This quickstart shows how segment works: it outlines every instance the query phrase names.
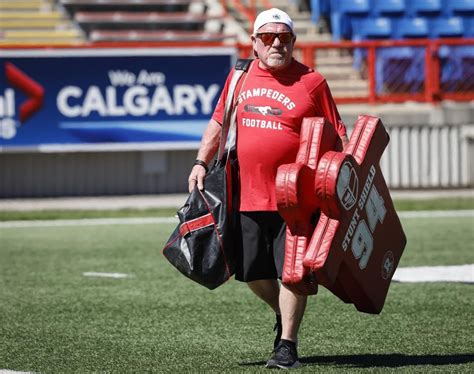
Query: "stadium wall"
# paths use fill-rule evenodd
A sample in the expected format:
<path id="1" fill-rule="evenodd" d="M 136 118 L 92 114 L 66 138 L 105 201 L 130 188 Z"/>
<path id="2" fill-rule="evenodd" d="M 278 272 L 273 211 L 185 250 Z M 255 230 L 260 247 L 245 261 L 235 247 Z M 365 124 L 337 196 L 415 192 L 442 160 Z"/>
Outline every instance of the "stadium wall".
<path id="1" fill-rule="evenodd" d="M 435 105 L 430 104 L 412 103 L 371 106 L 340 106 L 340 110 L 344 120 L 349 125 L 354 122 L 358 114 L 370 114 L 381 118 L 390 135 L 390 142 L 381 159 L 381 167 L 388 185 L 393 189 L 421 189 L 464 188 L 474 186 L 474 171 L 472 161 L 474 157 L 474 103 L 459 103 L 446 101 Z"/>
<path id="2" fill-rule="evenodd" d="M 187 191 L 187 176 L 196 155 L 196 148 L 187 150 L 115 151 L 26 152 L 10 153 L 0 153 L 0 198 L 35 197 L 119 195 L 180 193 Z M 474 186 L 474 138 L 473 105 L 448 103 L 437 106 L 410 103 L 387 106 L 340 106 L 344 121 L 349 125 L 354 122 L 358 114 L 366 113 L 381 117 L 390 134 L 391 140 L 381 160 L 382 171 L 390 188 L 397 189 L 465 188 Z"/>
<path id="3" fill-rule="evenodd" d="M 20 153 L 0 154 L 0 196 L 4 198 L 23 197 L 89 196 L 102 195 L 150 194 L 184 192 L 187 187 L 187 174 L 196 152 L 189 151 L 107 152 L 51 153 Z"/>

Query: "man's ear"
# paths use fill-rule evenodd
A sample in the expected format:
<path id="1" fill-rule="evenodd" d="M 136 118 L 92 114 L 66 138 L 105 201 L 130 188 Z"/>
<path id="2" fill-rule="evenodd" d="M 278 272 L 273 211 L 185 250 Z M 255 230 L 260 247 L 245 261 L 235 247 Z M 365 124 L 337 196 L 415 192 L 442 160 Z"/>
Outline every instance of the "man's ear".
<path id="1" fill-rule="evenodd" d="M 251 35 L 252 46 L 253 45 L 254 45 L 255 42 L 256 44 L 256 37 L 253 35 Z M 254 56 L 258 58 L 258 55 L 255 49 L 256 48 L 253 48 L 253 52 Z"/>

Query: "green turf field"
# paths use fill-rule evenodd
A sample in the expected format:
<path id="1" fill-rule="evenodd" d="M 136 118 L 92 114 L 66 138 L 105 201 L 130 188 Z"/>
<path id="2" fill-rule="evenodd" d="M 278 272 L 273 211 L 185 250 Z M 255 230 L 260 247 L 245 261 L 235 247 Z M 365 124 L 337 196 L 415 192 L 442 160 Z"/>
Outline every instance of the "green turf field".
<path id="1" fill-rule="evenodd" d="M 167 208 L 165 209 L 129 209 L 107 210 L 52 210 L 14 211 L 0 210 L 0 221 L 19 220 L 35 220 L 58 219 L 69 219 L 115 217 L 158 217 L 175 215 L 177 208 Z M 447 210 L 458 209 L 463 210 L 470 209 L 474 209 L 474 198 L 466 197 L 450 197 L 452 198 L 429 199 L 404 199 L 394 200 L 394 204 L 397 211 L 418 210 Z"/>
<path id="2" fill-rule="evenodd" d="M 269 372 L 262 366 L 270 353 L 273 340 L 273 315 L 243 284 L 231 281 L 215 291 L 209 291 L 183 277 L 166 262 L 160 251 L 174 224 L 144 224 L 64 227 L 0 228 L 0 369 L 46 373 L 119 372 L 191 372 Z M 345 305 L 324 289 L 315 297 L 310 298 L 301 330 L 299 352 L 304 365 L 299 371 L 325 373 L 365 372 L 474 373 L 474 289 L 473 285 L 448 283 L 420 284 L 392 283 L 383 312 L 377 316 L 359 313 L 350 305 Z M 474 264 L 474 218 L 431 218 L 401 219 L 409 241 L 400 266 Z M 84 277 L 83 272 L 118 272 L 134 275 L 124 279 Z"/>

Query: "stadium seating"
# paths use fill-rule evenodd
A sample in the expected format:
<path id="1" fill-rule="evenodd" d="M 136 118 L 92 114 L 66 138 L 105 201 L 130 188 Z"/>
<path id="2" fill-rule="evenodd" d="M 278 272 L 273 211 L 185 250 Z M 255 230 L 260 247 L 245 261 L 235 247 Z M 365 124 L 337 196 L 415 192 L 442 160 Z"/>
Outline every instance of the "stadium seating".
<path id="1" fill-rule="evenodd" d="M 317 23 L 319 21 L 321 17 L 325 17 L 329 18 L 331 9 L 330 0 L 311 0 L 311 19 L 313 23 Z"/>
<path id="2" fill-rule="evenodd" d="M 27 10 L 25 11 L 7 11 L 0 13 L 0 29 L 23 29 L 27 26 L 33 29 L 39 29 L 60 27 L 64 28 L 65 24 L 60 13 L 52 11 L 45 12 L 31 11 Z"/>
<path id="3" fill-rule="evenodd" d="M 373 0 L 372 2 L 371 15 L 377 17 L 385 16 L 390 17 L 399 17 L 404 15 L 406 7 L 405 0 Z M 406 0 L 409 1 L 411 0 Z"/>
<path id="4" fill-rule="evenodd" d="M 194 42 L 198 41 L 219 42 L 229 39 L 235 38 L 235 35 L 229 34 L 207 32 L 179 31 L 143 30 L 110 30 L 106 31 L 98 30 L 94 30 L 89 34 L 89 39 L 94 42 L 107 42 L 140 41 L 163 42 L 174 42 L 178 41 L 185 42 Z"/>
<path id="5" fill-rule="evenodd" d="M 382 17 L 377 18 L 366 18 L 353 21 L 353 26 L 354 32 L 352 38 L 353 41 L 358 41 L 368 39 L 385 39 L 390 37 L 392 33 L 392 28 L 390 19 Z M 360 69 L 365 58 L 366 58 L 367 52 L 365 48 L 355 48 L 353 55 L 354 61 L 353 65 L 355 69 Z"/>
<path id="6" fill-rule="evenodd" d="M 333 0 L 331 3 L 331 20 L 333 39 L 336 40 L 340 40 L 341 38 L 350 39 L 352 35 L 352 21 L 369 16 L 370 10 L 370 4 L 369 0 Z"/>
<path id="7" fill-rule="evenodd" d="M 196 0 L 60 0 L 60 2 L 64 8 L 72 14 L 79 11 L 125 11 L 148 12 L 152 11 L 165 12 L 172 12 L 187 11 L 192 3 L 199 2 Z"/>
<path id="8" fill-rule="evenodd" d="M 151 41 L 212 41 L 229 39 L 236 36 L 222 33 L 224 28 L 221 15 L 207 15 L 208 6 L 205 1 L 191 0 L 103 0 L 99 1 L 89 0 L 59 0 L 71 16 L 84 31 L 91 41 L 138 41 L 142 40 Z"/>
<path id="9" fill-rule="evenodd" d="M 424 84 L 425 77 L 424 64 L 425 52 L 423 47 L 391 47 L 378 49 L 375 69 L 376 79 L 376 91 L 378 95 L 385 92 L 419 92 Z"/>
<path id="10" fill-rule="evenodd" d="M 416 17 L 412 18 L 402 18 L 394 22 L 394 26 L 392 30 L 392 38 L 395 39 L 420 38 L 427 38 L 429 34 L 429 30 L 428 23 L 426 19 L 421 17 Z"/>
<path id="11" fill-rule="evenodd" d="M 27 0 L 23 1 L 7 0 L 2 0 L 0 3 L 0 11 L 14 11 L 23 10 L 21 11 L 30 10 L 39 11 L 44 5 L 44 3 L 40 0 Z"/>
<path id="12" fill-rule="evenodd" d="M 438 51 L 438 56 L 441 62 L 441 73 L 440 80 L 442 88 L 447 91 L 454 91 L 467 80 L 472 80 L 474 75 L 474 46 L 459 46 L 443 45 Z M 473 36 L 472 25 L 472 17 L 469 24 L 468 20 L 464 20 L 460 17 L 452 17 L 448 18 L 441 18 L 432 20 L 430 26 L 430 37 L 435 38 L 451 37 L 452 38 L 467 36 Z"/>
<path id="13" fill-rule="evenodd" d="M 383 17 L 377 18 L 366 18 L 353 21 L 353 26 L 354 32 L 352 38 L 353 41 L 359 41 L 369 39 L 385 39 L 390 37 L 392 33 L 392 29 L 391 20 Z M 353 66 L 357 69 L 361 68 L 363 60 L 366 58 L 367 52 L 365 48 L 355 48 L 353 53 L 354 61 Z"/>
<path id="14" fill-rule="evenodd" d="M 474 46 L 449 46 L 445 45 L 440 47 L 438 53 L 441 63 L 441 72 L 440 81 L 442 89 L 448 92 L 456 91 L 457 89 L 473 79 L 474 75 Z"/>
<path id="15" fill-rule="evenodd" d="M 441 0 L 408 0 L 407 3 L 407 15 L 412 17 L 419 16 L 436 16 L 440 15 L 442 11 L 442 7 Z"/>
<path id="16" fill-rule="evenodd" d="M 3 36 L 0 40 L 0 45 L 13 44 L 21 45 L 40 44 L 56 45 L 61 44 L 77 44 L 82 43 L 80 31 L 72 29 L 70 30 L 19 30 L 3 31 Z"/>
<path id="17" fill-rule="evenodd" d="M 436 18 L 430 21 L 429 30 L 430 30 L 429 35 L 431 38 L 450 37 L 460 37 L 464 36 L 464 26 L 463 21 L 461 17 L 451 17 L 449 18 Z"/>
<path id="18" fill-rule="evenodd" d="M 334 0 L 329 2 L 329 9 L 333 40 L 349 39 L 356 41 L 379 39 L 444 38 L 474 37 L 474 0 Z M 423 88 L 425 76 L 424 67 L 425 50 L 420 47 L 394 47 L 377 49 L 376 84 L 376 93 L 382 93 L 387 90 L 391 92 L 417 92 Z M 442 83 L 449 77 L 460 80 L 472 77 L 473 47 L 444 47 L 439 51 L 442 59 L 441 76 Z M 355 48 L 353 52 L 353 67 L 363 74 L 367 52 L 366 48 Z M 314 20 L 323 15 L 323 2 L 314 0 L 313 4 L 317 2 L 317 14 L 312 16 Z"/>
<path id="19" fill-rule="evenodd" d="M 447 17 L 455 16 L 468 17 L 474 15 L 474 0 L 443 0 L 443 14 Z"/>
<path id="20" fill-rule="evenodd" d="M 474 33 L 474 0 L 334 0 L 329 3 L 329 10 L 325 9 L 325 12 L 329 12 L 332 26 L 332 36 L 335 41 L 345 39 L 360 40 L 361 36 L 365 34 L 365 30 L 358 30 L 359 26 L 364 28 L 364 23 L 359 21 L 380 18 L 388 18 L 392 25 L 393 34 L 387 38 L 414 38 L 427 37 L 431 38 L 444 37 L 472 37 Z M 312 17 L 313 21 L 322 14 L 323 0 L 314 0 L 313 3 L 319 3 L 316 12 Z M 367 34 L 367 38 L 380 38 L 384 31 L 375 32 L 373 37 Z M 428 22 L 429 33 L 424 32 Z"/>
<path id="21" fill-rule="evenodd" d="M 470 17 L 464 20 L 465 36 L 471 38 L 473 38 L 474 36 L 474 17 Z"/>
<path id="22" fill-rule="evenodd" d="M 352 24 L 354 29 L 352 40 L 377 39 L 383 39 L 390 38 L 392 34 L 392 23 L 390 19 L 385 17 L 373 17 L 354 20 Z"/>
<path id="23" fill-rule="evenodd" d="M 111 30 L 121 29 L 125 30 L 136 29 L 142 29 L 181 30 L 204 30 L 204 23 L 212 18 L 204 15 L 187 12 L 175 12 L 171 13 L 151 12 L 126 12 L 122 11 L 114 12 L 98 12 L 83 11 L 75 13 L 74 20 L 87 32 L 100 29 Z"/>
<path id="24" fill-rule="evenodd" d="M 474 38 L 474 0 L 312 0 L 312 19 L 315 23 L 321 17 L 330 18 L 333 40 L 349 39 L 356 41 L 379 39 L 392 39 L 397 40 L 419 38 Z M 385 92 L 421 92 L 425 83 L 424 61 L 427 53 L 423 47 L 384 47 L 376 50 L 376 90 L 379 95 Z M 445 45 L 439 49 L 438 53 L 441 60 L 440 77 L 442 87 L 458 87 L 466 80 L 472 80 L 474 73 L 474 46 L 449 46 Z M 362 76 L 366 75 L 367 48 L 354 48 L 352 55 L 352 67 Z"/>
<path id="25" fill-rule="evenodd" d="M 2 0 L 0 3 L 0 45 L 24 44 L 75 44 L 83 42 L 83 36 L 81 32 L 56 6 L 56 0 L 38 0 L 6 1 Z"/>

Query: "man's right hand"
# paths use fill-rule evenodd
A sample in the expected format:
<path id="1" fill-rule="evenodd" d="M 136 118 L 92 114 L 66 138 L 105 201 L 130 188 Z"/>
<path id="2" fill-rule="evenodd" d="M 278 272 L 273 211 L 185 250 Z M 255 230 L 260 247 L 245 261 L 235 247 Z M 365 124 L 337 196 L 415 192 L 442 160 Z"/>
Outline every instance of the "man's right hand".
<path id="1" fill-rule="evenodd" d="M 211 119 L 208 124 L 205 130 L 201 141 L 201 145 L 197 155 L 197 157 L 188 179 L 188 187 L 190 194 L 196 185 L 200 190 L 204 190 L 204 178 L 208 170 L 208 166 L 207 162 L 212 159 L 218 149 L 221 132 L 221 125 L 213 119 Z M 202 165 L 198 164 L 202 162 Z"/>
<path id="2" fill-rule="evenodd" d="M 190 193 L 191 193 L 197 183 L 197 185 L 199 190 L 203 190 L 204 188 L 204 178 L 206 174 L 206 170 L 203 166 L 199 165 L 194 165 L 189 176 L 188 181 L 188 188 Z"/>

